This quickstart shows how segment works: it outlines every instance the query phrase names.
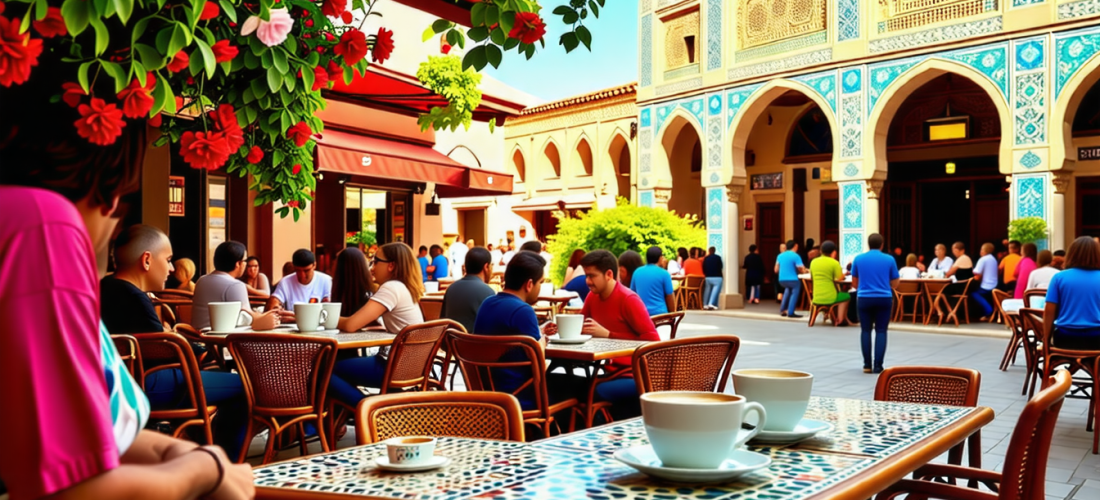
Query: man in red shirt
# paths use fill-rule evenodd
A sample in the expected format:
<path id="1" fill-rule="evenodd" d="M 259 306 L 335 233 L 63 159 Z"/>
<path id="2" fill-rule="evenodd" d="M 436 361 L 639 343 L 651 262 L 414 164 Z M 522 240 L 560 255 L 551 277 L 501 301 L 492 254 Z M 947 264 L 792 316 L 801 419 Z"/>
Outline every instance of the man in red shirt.
<path id="1" fill-rule="evenodd" d="M 581 313 L 586 319 L 581 333 L 595 337 L 634 340 L 658 341 L 660 338 L 643 302 L 638 295 L 617 281 L 618 262 L 614 255 L 605 250 L 596 250 L 585 255 L 580 264 L 585 271 L 586 283 L 590 290 Z M 596 389 L 600 399 L 613 402 L 612 415 L 618 420 L 640 415 L 637 391 L 632 378 L 625 377 L 599 384 Z M 631 356 L 614 358 L 606 369 L 613 370 L 631 366 Z"/>

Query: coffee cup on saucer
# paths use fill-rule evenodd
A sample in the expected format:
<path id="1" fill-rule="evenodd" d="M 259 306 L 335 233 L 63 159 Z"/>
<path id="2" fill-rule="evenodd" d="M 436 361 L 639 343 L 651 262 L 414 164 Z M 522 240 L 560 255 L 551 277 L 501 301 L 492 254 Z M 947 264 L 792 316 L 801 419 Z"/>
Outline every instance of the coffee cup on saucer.
<path id="1" fill-rule="evenodd" d="M 731 454 L 760 432 L 761 425 L 751 430 L 743 430 L 742 425 L 745 415 L 751 412 L 757 414 L 759 422 L 766 423 L 768 419 L 764 407 L 756 403 L 749 403 L 743 396 L 710 392 L 669 391 L 646 393 L 640 396 L 640 401 L 646 432 L 652 448 L 664 467 L 695 469 L 712 469 L 720 467 Z"/>
<path id="2" fill-rule="evenodd" d="M 556 314 L 555 319 L 558 329 L 558 337 L 564 340 L 568 340 L 580 338 L 584 320 L 583 316 L 579 314 Z"/>
<path id="3" fill-rule="evenodd" d="M 295 319 L 299 332 L 302 333 L 317 332 L 320 328 L 321 324 L 327 320 L 327 311 L 324 311 L 322 303 L 298 303 L 294 305 Z"/>
<path id="4" fill-rule="evenodd" d="M 249 314 L 242 309 L 242 302 L 212 302 L 208 304 L 208 308 L 211 326 L 211 331 L 218 332 L 227 332 L 233 330 L 239 326 L 246 326 L 251 324 L 252 318 Z"/>
<path id="5" fill-rule="evenodd" d="M 411 466 L 426 463 L 433 458 L 436 445 L 436 438 L 428 436 L 408 436 L 391 438 L 385 442 L 389 464 L 396 466 L 407 465 Z"/>
<path id="6" fill-rule="evenodd" d="M 322 308 L 327 318 L 323 321 L 323 326 L 325 330 L 337 330 L 341 315 L 342 303 L 334 302 L 322 303 Z"/>
<path id="7" fill-rule="evenodd" d="M 813 375 L 806 372 L 783 369 L 742 369 L 733 372 L 733 380 L 736 394 L 744 396 L 747 400 L 761 404 L 766 410 L 768 418 L 765 425 L 756 425 L 766 431 L 789 432 L 794 430 L 806 413 L 813 383 Z"/>

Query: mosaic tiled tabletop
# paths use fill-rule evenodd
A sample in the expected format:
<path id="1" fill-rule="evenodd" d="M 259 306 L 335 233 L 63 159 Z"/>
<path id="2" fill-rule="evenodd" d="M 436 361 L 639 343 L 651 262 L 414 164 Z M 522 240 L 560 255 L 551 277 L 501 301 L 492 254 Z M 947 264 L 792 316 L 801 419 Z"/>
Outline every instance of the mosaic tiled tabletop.
<path id="1" fill-rule="evenodd" d="M 553 359 L 590 360 L 599 360 L 624 355 L 629 356 L 637 347 L 649 343 L 645 341 L 638 341 L 602 338 L 594 338 L 582 344 L 550 343 L 547 347 L 546 357 Z"/>
<path id="2" fill-rule="evenodd" d="M 821 398 L 812 399 L 809 417 L 830 421 L 836 428 L 827 434 L 793 446 L 750 446 L 750 450 L 771 456 L 771 467 L 745 476 L 732 483 L 706 484 L 682 484 L 647 477 L 611 457 L 616 450 L 648 444 L 641 419 L 634 419 L 526 444 L 450 438 L 440 438 L 437 454 L 452 457 L 452 463 L 444 469 L 425 473 L 393 474 L 376 470 L 373 459 L 385 453 L 383 445 L 368 445 L 255 469 L 257 486 L 395 499 L 538 499 L 547 498 L 636 499 L 675 498 L 729 500 L 769 499 L 773 500 L 804 499 L 832 488 L 883 460 L 950 426 L 976 409 Z M 257 498 L 264 498 L 266 492 L 261 489 Z"/>

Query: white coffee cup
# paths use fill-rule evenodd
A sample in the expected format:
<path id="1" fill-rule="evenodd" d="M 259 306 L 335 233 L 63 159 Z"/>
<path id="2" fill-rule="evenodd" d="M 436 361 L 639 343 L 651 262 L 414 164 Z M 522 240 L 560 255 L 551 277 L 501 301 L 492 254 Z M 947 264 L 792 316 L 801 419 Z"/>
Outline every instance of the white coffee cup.
<path id="1" fill-rule="evenodd" d="M 540 297 L 549 297 L 554 295 L 554 287 L 553 283 L 543 282 L 540 287 Z"/>
<path id="2" fill-rule="evenodd" d="M 428 436 L 408 436 L 406 437 L 395 437 L 385 441 L 388 459 L 391 464 L 413 465 L 426 462 L 433 457 L 436 444 L 436 438 Z"/>
<path id="3" fill-rule="evenodd" d="M 334 330 L 338 328 L 339 321 L 341 314 L 342 303 L 329 302 L 325 303 L 322 303 L 322 308 L 326 316 L 326 318 L 323 325 L 325 330 Z"/>
<path id="4" fill-rule="evenodd" d="M 324 310 L 321 303 L 298 303 L 294 305 L 295 318 L 298 329 L 300 333 L 314 332 L 318 331 L 323 323 L 327 320 L 327 311 Z"/>
<path id="5" fill-rule="evenodd" d="M 575 339 L 580 337 L 584 321 L 584 317 L 579 314 L 556 314 L 555 319 L 558 329 L 558 336 L 562 339 Z"/>
<path id="6" fill-rule="evenodd" d="M 425 293 L 435 293 L 439 291 L 439 283 L 436 281 L 429 281 L 424 283 Z"/>
<path id="7" fill-rule="evenodd" d="M 768 417 L 764 430 L 786 432 L 793 431 L 805 414 L 812 389 L 813 375 L 806 372 L 783 369 L 742 369 L 733 372 L 733 380 L 736 393 L 743 396 L 750 401 L 760 403 L 766 409 Z"/>
<path id="8" fill-rule="evenodd" d="M 761 423 L 767 423 L 766 411 L 760 404 L 747 402 L 742 396 L 721 393 L 682 391 L 647 392 L 640 397 L 644 424 L 649 441 L 655 453 L 665 467 L 702 469 L 718 468 L 731 454 L 760 432 L 761 425 L 749 431 L 741 428 L 745 415 L 752 411 L 757 414 Z"/>
<path id="9" fill-rule="evenodd" d="M 211 327 L 211 331 L 218 332 L 225 332 L 234 330 L 239 326 L 246 326 L 251 324 L 252 318 L 247 312 L 242 309 L 242 302 L 212 302 L 208 304 L 208 308 Z"/>

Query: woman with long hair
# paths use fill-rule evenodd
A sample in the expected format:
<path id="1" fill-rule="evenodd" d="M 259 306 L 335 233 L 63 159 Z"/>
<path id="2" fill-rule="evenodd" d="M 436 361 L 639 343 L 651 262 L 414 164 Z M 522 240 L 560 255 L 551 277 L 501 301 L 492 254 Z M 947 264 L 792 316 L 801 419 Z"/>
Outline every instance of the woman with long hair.
<path id="1" fill-rule="evenodd" d="M 582 249 L 575 249 L 572 253 L 570 257 L 563 282 L 563 286 L 569 283 L 573 277 L 584 274 L 583 268 L 580 264 L 581 259 L 586 255 L 586 251 Z"/>
<path id="2" fill-rule="evenodd" d="M 339 330 L 347 332 L 357 331 L 380 318 L 387 332 L 396 334 L 409 325 L 423 323 L 424 319 L 418 302 L 425 292 L 419 265 L 411 248 L 404 243 L 396 242 L 381 246 L 369 264 L 374 282 L 378 284 L 378 289 L 363 306 L 349 316 L 339 318 Z M 356 386 L 380 387 L 384 378 L 388 359 L 388 348 L 383 348 L 377 355 L 341 360 L 336 363 L 330 385 L 333 396 L 350 405 L 355 405 L 365 396 Z"/>
<path id="3" fill-rule="evenodd" d="M 369 264 L 363 252 L 356 247 L 347 247 L 337 255 L 333 279 L 332 296 L 332 301 L 341 303 L 341 317 L 349 317 L 365 306 L 375 289 L 374 281 L 371 273 Z"/>
<path id="4" fill-rule="evenodd" d="M 195 284 L 193 280 L 196 273 L 196 267 L 193 261 L 187 258 L 181 258 L 174 261 L 174 271 L 170 277 L 176 282 L 171 288 L 190 292 L 194 292 Z"/>
<path id="5" fill-rule="evenodd" d="M 270 295 L 271 291 L 270 283 L 267 276 L 260 271 L 260 263 L 258 257 L 254 256 L 250 256 L 247 260 L 244 274 L 240 278 L 245 284 L 249 295 L 266 297 Z"/>
<path id="6" fill-rule="evenodd" d="M 1092 237 L 1083 236 L 1078 238 L 1070 245 L 1065 258 L 1065 269 L 1052 276 L 1047 291 L 1044 315 L 1044 330 L 1055 346 L 1065 349 L 1084 350 L 1100 350 L 1100 303 L 1100 245 Z"/>
<path id="7" fill-rule="evenodd" d="M 1015 276 L 1013 279 L 1015 281 L 1014 296 L 1015 299 L 1022 299 L 1027 288 L 1030 276 L 1038 267 L 1036 262 L 1037 252 L 1037 246 L 1033 243 L 1029 242 L 1022 245 L 1021 250 L 1022 256 L 1020 260 L 1017 264 L 1014 272 Z"/>
<path id="8" fill-rule="evenodd" d="M 630 287 L 630 281 L 635 270 L 643 265 L 643 260 L 638 252 L 631 250 L 627 250 L 618 257 L 619 269 L 618 281 L 628 288 Z"/>
<path id="9" fill-rule="evenodd" d="M 675 259 L 668 262 L 668 267 L 667 269 L 672 276 L 683 276 L 683 265 L 689 258 L 687 249 L 683 247 L 679 247 L 677 250 L 677 254 Z"/>

